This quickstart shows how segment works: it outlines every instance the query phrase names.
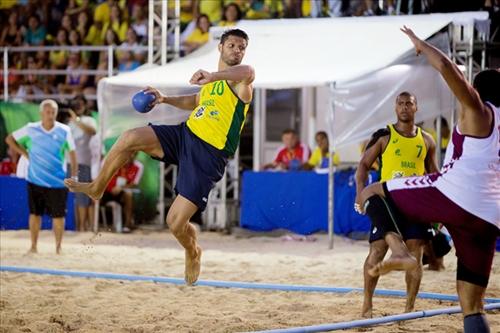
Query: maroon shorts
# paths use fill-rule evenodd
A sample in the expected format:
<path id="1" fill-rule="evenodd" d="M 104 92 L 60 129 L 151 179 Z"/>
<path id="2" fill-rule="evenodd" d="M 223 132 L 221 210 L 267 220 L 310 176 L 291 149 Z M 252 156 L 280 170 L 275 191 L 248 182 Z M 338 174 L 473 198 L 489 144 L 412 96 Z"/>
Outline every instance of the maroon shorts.
<path id="1" fill-rule="evenodd" d="M 447 229 L 452 237 L 456 251 L 458 262 L 470 271 L 488 279 L 490 274 L 495 250 L 496 240 L 500 233 L 499 229 L 494 225 L 466 211 L 445 196 L 428 181 L 423 185 L 419 182 L 410 182 L 403 179 L 395 179 L 383 184 L 386 195 L 390 197 L 399 210 L 409 221 L 417 223 L 441 222 Z M 422 176 L 409 178 L 418 180 L 426 178 Z M 415 186 L 411 183 L 420 184 Z"/>

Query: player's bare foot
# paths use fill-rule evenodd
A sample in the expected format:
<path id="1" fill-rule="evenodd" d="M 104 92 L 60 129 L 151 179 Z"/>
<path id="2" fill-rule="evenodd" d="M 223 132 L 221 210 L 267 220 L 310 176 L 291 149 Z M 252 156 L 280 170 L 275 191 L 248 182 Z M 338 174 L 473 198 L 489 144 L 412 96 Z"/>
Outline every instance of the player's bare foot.
<path id="1" fill-rule="evenodd" d="M 57 247 L 56 250 L 56 254 L 58 255 L 62 254 L 62 248 L 61 247 Z"/>
<path id="2" fill-rule="evenodd" d="M 405 309 L 405 313 L 409 313 L 414 311 L 414 309 L 415 311 L 414 306 L 408 307 L 410 306 L 406 306 Z"/>
<path id="3" fill-rule="evenodd" d="M 200 273 L 201 265 L 201 261 L 202 249 L 198 246 L 197 246 L 195 255 L 190 255 L 188 251 L 185 252 L 185 280 L 187 285 L 193 285 L 198 279 Z"/>
<path id="4" fill-rule="evenodd" d="M 405 256 L 397 256 L 393 255 L 388 259 L 379 263 L 370 269 L 368 270 L 368 274 L 374 277 L 386 274 L 394 270 L 410 270 L 415 268 L 418 264 L 416 260 L 413 256 L 409 255 Z"/>
<path id="5" fill-rule="evenodd" d="M 79 182 L 73 179 L 69 178 L 68 178 L 64 180 L 64 182 L 65 186 L 72 192 L 80 192 L 85 194 L 92 198 L 92 199 L 97 200 L 101 199 L 103 193 L 99 192 L 94 189 L 93 183 L 87 183 Z"/>
<path id="6" fill-rule="evenodd" d="M 361 316 L 364 318 L 372 318 L 372 307 L 364 304 L 363 305 Z"/>
<path id="7" fill-rule="evenodd" d="M 37 248 L 31 248 L 24 254 L 27 256 L 35 254 L 39 253 L 37 251 Z"/>

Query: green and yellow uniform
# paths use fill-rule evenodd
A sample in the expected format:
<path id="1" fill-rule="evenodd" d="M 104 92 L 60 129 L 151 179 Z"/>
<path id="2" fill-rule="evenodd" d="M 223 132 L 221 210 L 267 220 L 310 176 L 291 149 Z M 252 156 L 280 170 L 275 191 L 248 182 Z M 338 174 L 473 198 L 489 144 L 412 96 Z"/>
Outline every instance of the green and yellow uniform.
<path id="1" fill-rule="evenodd" d="M 200 99 L 199 104 L 193 111 L 187 121 L 187 127 L 199 138 L 214 147 L 225 152 L 229 155 L 234 155 L 239 143 L 240 138 L 240 134 L 244 124 L 248 110 L 249 104 L 242 102 L 229 85 L 226 80 L 220 80 L 203 85 L 200 92 Z"/>
<path id="2" fill-rule="evenodd" d="M 416 136 L 411 138 L 405 137 L 398 133 L 395 129 L 393 125 L 388 125 L 390 133 L 389 141 L 384 151 L 381 156 L 381 181 L 384 181 L 396 178 L 419 175 L 423 175 L 425 172 L 425 160 L 427 153 L 426 145 L 422 134 L 422 130 L 418 127 Z"/>

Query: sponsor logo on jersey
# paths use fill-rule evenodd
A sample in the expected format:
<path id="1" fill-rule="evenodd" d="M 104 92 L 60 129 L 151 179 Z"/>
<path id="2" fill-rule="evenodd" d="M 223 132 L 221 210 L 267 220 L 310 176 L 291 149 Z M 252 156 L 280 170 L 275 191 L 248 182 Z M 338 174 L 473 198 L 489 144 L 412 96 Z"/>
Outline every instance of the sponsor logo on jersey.
<path id="1" fill-rule="evenodd" d="M 203 107 L 202 105 L 196 112 L 194 116 L 195 118 L 199 118 L 203 116 L 205 109 L 204 105 Z"/>

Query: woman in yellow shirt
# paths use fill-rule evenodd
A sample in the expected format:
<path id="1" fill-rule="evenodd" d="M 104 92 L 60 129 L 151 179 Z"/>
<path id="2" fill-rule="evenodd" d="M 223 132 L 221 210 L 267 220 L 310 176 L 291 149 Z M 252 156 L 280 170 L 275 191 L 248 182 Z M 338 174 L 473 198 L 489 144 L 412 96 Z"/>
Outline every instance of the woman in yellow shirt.
<path id="1" fill-rule="evenodd" d="M 320 169 L 328 167 L 329 159 L 329 143 L 327 133 L 322 131 L 316 133 L 315 139 L 318 146 L 314 150 L 308 162 L 303 165 L 303 169 L 307 170 L 311 170 L 315 168 Z M 340 159 L 337 153 L 333 153 L 333 164 L 336 166 L 340 164 Z"/>
<path id="2" fill-rule="evenodd" d="M 222 19 L 219 23 L 218 26 L 232 26 L 236 25 L 238 21 L 242 18 L 242 13 L 240 7 L 235 3 L 229 3 L 229 4 L 225 6 L 223 14 Z"/>
<path id="3" fill-rule="evenodd" d="M 66 67 L 68 58 L 68 50 L 58 50 L 56 51 L 54 50 L 49 52 L 49 59 L 52 69 L 63 69 Z M 68 46 L 68 32 L 62 28 L 58 30 L 55 41 L 54 46 Z"/>
<path id="4" fill-rule="evenodd" d="M 197 19 L 196 23 L 196 27 L 194 31 L 187 37 L 183 44 L 185 54 L 189 54 L 204 44 L 209 41 L 209 29 L 211 25 L 210 21 L 207 15 L 201 14 Z"/>
<path id="5" fill-rule="evenodd" d="M 120 10 L 119 6 L 115 4 L 111 7 L 110 16 L 110 23 L 105 24 L 104 31 L 107 31 L 108 27 L 109 27 L 115 32 L 118 37 L 120 42 L 124 42 L 126 38 L 127 31 L 129 26 L 127 20 L 123 19 L 121 10 Z"/>

